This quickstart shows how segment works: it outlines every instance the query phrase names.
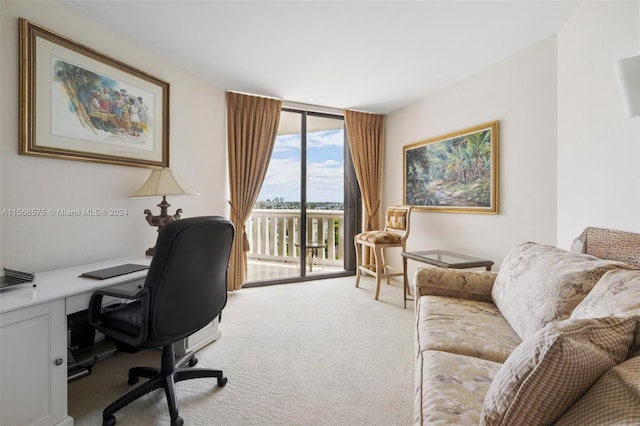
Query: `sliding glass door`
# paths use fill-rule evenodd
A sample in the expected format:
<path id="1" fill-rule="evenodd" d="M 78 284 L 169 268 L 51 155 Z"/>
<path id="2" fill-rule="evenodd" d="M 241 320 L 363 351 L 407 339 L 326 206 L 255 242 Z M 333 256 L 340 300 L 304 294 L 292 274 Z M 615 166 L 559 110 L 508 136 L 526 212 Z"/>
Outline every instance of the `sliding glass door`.
<path id="1" fill-rule="evenodd" d="M 354 268 L 352 239 L 357 225 L 357 199 L 359 194 L 353 173 L 342 116 L 291 109 L 283 109 L 275 145 L 267 174 L 247 228 L 251 249 L 248 255 L 247 286 L 293 281 L 353 273 Z"/>

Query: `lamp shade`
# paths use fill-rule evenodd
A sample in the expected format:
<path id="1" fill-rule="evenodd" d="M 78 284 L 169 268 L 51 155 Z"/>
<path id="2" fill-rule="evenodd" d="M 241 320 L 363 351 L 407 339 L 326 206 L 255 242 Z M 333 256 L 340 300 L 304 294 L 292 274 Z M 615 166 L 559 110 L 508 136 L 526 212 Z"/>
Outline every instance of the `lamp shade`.
<path id="1" fill-rule="evenodd" d="M 174 171 L 168 168 L 163 168 L 161 169 L 154 169 L 145 183 L 135 192 L 131 196 L 131 198 L 137 197 L 176 195 L 200 195 Z"/>
<path id="2" fill-rule="evenodd" d="M 640 117 L 640 55 L 622 59 L 616 61 L 615 66 L 618 78 L 620 88 L 627 113 L 629 117 Z"/>

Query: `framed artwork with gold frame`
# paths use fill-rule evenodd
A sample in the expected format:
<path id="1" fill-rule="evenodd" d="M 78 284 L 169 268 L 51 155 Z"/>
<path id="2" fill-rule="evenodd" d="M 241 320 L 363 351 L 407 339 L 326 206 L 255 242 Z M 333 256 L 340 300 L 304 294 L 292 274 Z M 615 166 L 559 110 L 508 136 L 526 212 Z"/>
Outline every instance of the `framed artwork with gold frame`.
<path id="1" fill-rule="evenodd" d="M 37 25 L 21 17 L 19 21 L 20 106 L 20 137 L 19 154 L 145 167 L 169 167 L 169 84 L 140 70 Z"/>
<path id="2" fill-rule="evenodd" d="M 403 191 L 405 204 L 414 205 L 415 210 L 442 212 L 457 212 L 498 214 L 498 165 L 499 121 L 494 121 L 408 145 L 403 147 L 404 166 L 403 171 Z"/>

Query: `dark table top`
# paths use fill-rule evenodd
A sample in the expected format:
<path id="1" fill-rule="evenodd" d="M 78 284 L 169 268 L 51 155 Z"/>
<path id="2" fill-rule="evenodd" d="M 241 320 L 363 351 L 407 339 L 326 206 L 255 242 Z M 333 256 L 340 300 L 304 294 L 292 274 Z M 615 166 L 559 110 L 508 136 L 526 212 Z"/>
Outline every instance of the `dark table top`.
<path id="1" fill-rule="evenodd" d="M 445 250 L 424 250 L 426 251 L 404 252 L 401 255 L 405 258 L 441 267 L 457 269 L 480 267 L 490 268 L 494 263 L 492 260 L 485 259 L 466 255 Z"/>

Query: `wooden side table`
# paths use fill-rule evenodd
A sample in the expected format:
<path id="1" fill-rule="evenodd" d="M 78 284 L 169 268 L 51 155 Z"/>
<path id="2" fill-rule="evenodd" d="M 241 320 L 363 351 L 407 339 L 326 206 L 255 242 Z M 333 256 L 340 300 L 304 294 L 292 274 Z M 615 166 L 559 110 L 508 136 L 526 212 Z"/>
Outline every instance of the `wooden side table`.
<path id="1" fill-rule="evenodd" d="M 408 259 L 435 266 L 444 268 L 459 269 L 464 269 L 480 267 L 485 267 L 487 271 L 490 271 L 494 263 L 493 261 L 444 250 L 425 250 L 427 251 L 405 252 L 401 254 L 403 258 L 404 284 L 404 306 L 406 310 L 406 301 L 411 299 L 406 299 L 410 293 L 407 274 L 407 261 Z"/>

